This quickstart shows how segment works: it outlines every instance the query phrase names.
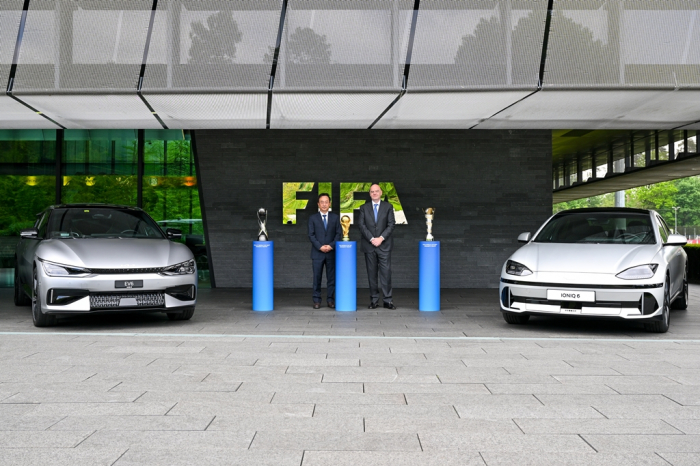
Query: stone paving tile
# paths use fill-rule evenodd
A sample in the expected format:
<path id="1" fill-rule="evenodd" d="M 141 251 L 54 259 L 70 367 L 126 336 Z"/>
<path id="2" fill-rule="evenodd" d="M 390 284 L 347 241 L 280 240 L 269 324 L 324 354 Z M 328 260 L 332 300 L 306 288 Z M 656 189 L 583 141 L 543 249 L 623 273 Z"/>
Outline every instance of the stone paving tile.
<path id="1" fill-rule="evenodd" d="M 150 403 L 155 402 L 168 403 L 185 402 L 216 403 L 224 405 L 255 404 L 265 404 L 270 403 L 275 396 L 275 392 L 269 392 L 259 391 L 255 392 L 221 391 L 170 391 L 166 392 L 156 391 L 150 391 L 143 394 L 137 401 L 139 403 Z"/>
<path id="2" fill-rule="evenodd" d="M 651 418 L 666 419 L 700 419 L 700 406 L 684 406 L 669 404 L 665 404 L 662 406 L 658 406 L 651 404 L 640 406 L 632 404 L 622 405 L 623 406 L 609 405 L 599 406 L 595 408 L 605 416 L 611 419 L 647 419 Z"/>
<path id="3" fill-rule="evenodd" d="M 77 431 L 65 431 L 61 432 L 47 431 L 0 431 L 0 443 L 3 447 L 22 448 L 35 448 L 39 446 L 42 448 L 71 448 L 75 447 L 89 437 L 94 432 L 84 429 Z"/>
<path id="4" fill-rule="evenodd" d="M 421 445 L 424 451 L 437 451 L 453 449 L 484 452 L 491 451 L 502 452 L 506 451 L 521 452 L 527 451 L 550 452 L 574 452 L 587 453 L 593 451 L 590 446 L 577 435 L 541 435 L 505 434 L 493 435 L 489 433 L 474 432 L 470 433 L 464 432 L 429 431 L 420 434 Z"/>
<path id="5" fill-rule="evenodd" d="M 495 384 L 489 383 L 484 386 L 493 394 L 525 394 L 542 395 L 546 394 L 561 395 L 584 394 L 606 394 L 610 395 L 619 393 L 606 385 L 602 384 L 586 384 L 578 385 L 554 383 L 538 384 Z"/>
<path id="6" fill-rule="evenodd" d="M 666 419 L 663 421 L 684 433 L 690 435 L 700 435 L 700 419 Z"/>
<path id="7" fill-rule="evenodd" d="M 79 447 L 94 448 L 113 447 L 132 448 L 136 447 L 149 448 L 155 445 L 160 449 L 175 448 L 185 445 L 189 448 L 217 448 L 223 446 L 228 449 L 237 450 L 247 450 L 256 435 L 255 431 L 184 431 L 180 430 L 174 431 L 131 431 L 101 430 L 96 432 L 83 442 Z"/>
<path id="8" fill-rule="evenodd" d="M 405 394 L 407 405 L 457 405 L 478 406 L 482 407 L 489 406 L 507 407 L 510 406 L 535 407 L 541 407 L 542 403 L 535 397 L 531 395 L 502 395 L 480 394 L 419 394 Z"/>
<path id="9" fill-rule="evenodd" d="M 99 392 L 82 390 L 78 391 L 68 390 L 58 390 L 36 389 L 29 391 L 22 391 L 14 395 L 4 399 L 1 403 L 84 403 L 88 402 L 103 403 L 113 402 L 120 403 L 132 402 L 143 395 L 144 391 L 130 392 Z"/>
<path id="10" fill-rule="evenodd" d="M 367 394 L 363 393 L 357 394 L 327 393 L 275 393 L 272 403 L 275 404 L 310 403 L 333 404 L 377 405 L 406 405 L 406 397 L 402 394 Z"/>
<path id="11" fill-rule="evenodd" d="M 100 415 L 131 415 L 136 416 L 159 415 L 164 415 L 173 407 L 175 403 L 43 403 L 34 405 L 31 414 L 37 416 Z"/>
<path id="12" fill-rule="evenodd" d="M 186 401 L 175 404 L 173 408 L 168 412 L 168 415 L 179 416 L 210 416 L 225 415 L 256 416 L 275 415 L 280 414 L 289 416 L 310 417 L 314 412 L 314 404 L 274 404 L 244 403 L 235 405 L 229 404 L 211 403 L 191 401 Z"/>
<path id="13" fill-rule="evenodd" d="M 460 418 L 479 419 L 497 419 L 534 418 L 587 419 L 600 419 L 604 418 L 603 414 L 596 410 L 588 406 L 575 405 L 567 406 L 550 406 L 534 405 L 530 406 L 514 405 L 507 406 L 495 405 L 478 406 L 470 405 L 455 405 L 454 408 L 458 413 Z"/>
<path id="14" fill-rule="evenodd" d="M 667 452 L 675 452 L 700 453 L 700 436 L 696 435 L 592 435 L 586 434 L 582 436 L 597 452 L 635 452 L 633 453 L 654 452 L 660 453 Z"/>
<path id="15" fill-rule="evenodd" d="M 364 418 L 360 417 L 327 418 L 311 417 L 295 417 L 280 415 L 239 416 L 235 415 L 217 415 L 211 424 L 207 427 L 207 431 L 227 430 L 242 431 L 299 432 L 315 432 L 319 433 L 334 432 L 365 432 Z"/>
<path id="16" fill-rule="evenodd" d="M 408 394 L 412 393 L 431 394 L 458 394 L 462 395 L 471 394 L 489 394 L 490 392 L 484 384 L 459 384 L 437 383 L 415 383 L 411 384 L 403 383 L 364 383 L 364 393 L 385 394 L 393 393 Z"/>
<path id="17" fill-rule="evenodd" d="M 350 383 L 343 382 L 339 383 L 312 383 L 258 382 L 243 382 L 238 388 L 237 392 L 262 392 L 260 391 L 287 393 L 336 393 L 340 394 L 347 393 L 364 393 L 363 383 L 356 382 Z"/>
<path id="18" fill-rule="evenodd" d="M 450 452 L 403 452 L 353 451 L 342 452 L 332 451 L 306 451 L 301 466 L 326 466 L 330 465 L 343 466 L 369 465 L 376 466 L 394 466 L 398 465 L 407 466 L 487 466 L 479 453 L 458 451 Z"/>
<path id="19" fill-rule="evenodd" d="M 112 447 L 106 448 L 84 448 L 80 449 L 70 448 L 6 448 L 0 447 L 0 464 L 8 466 L 48 465 L 55 466 L 112 466 L 127 450 Z"/>
<path id="20" fill-rule="evenodd" d="M 107 415 L 89 415 L 87 416 L 68 416 L 61 418 L 59 422 L 53 423 L 49 430 L 54 431 L 68 431 L 81 429 L 85 430 L 108 431 L 202 431 L 213 421 L 213 416 L 129 416 Z"/>
<path id="21" fill-rule="evenodd" d="M 243 451 L 224 447 L 175 449 L 155 448 L 151 447 L 132 447 L 112 466 L 141 466 L 145 465 L 154 466 L 221 466 L 300 466 L 304 451 L 263 450 L 253 451 L 247 450 Z"/>
<path id="22" fill-rule="evenodd" d="M 41 431 L 46 430 L 65 418 L 65 416 L 33 416 L 11 415 L 6 415 L 4 416 L 0 416 L 0 431 Z M 84 427 L 80 427 L 69 430 L 91 430 L 90 428 Z"/>
<path id="23" fill-rule="evenodd" d="M 332 417 L 369 417 L 373 416 L 416 419 L 424 418 L 443 419 L 441 418 L 454 419 L 459 418 L 452 406 L 444 405 L 433 406 L 429 405 L 416 405 L 412 406 L 404 405 L 350 405 L 328 404 L 316 404 L 312 416 L 321 418 Z"/>
<path id="24" fill-rule="evenodd" d="M 642 454 L 577 453 L 567 452 L 539 452 L 526 451 L 522 452 L 483 452 L 481 455 L 488 466 L 531 466 L 554 465 L 579 466 L 669 466 L 668 462 L 654 453 Z M 676 463 L 671 463 L 676 466 Z"/>
<path id="25" fill-rule="evenodd" d="M 525 434 L 595 434 L 626 435 L 661 434 L 670 435 L 688 433 L 678 428 L 674 428 L 672 423 L 654 419 L 573 419 L 569 420 L 561 419 L 514 419 L 515 422 Z"/>
<path id="26" fill-rule="evenodd" d="M 512 434 L 523 434 L 516 423 L 509 419 L 468 419 L 446 418 L 434 419 L 424 418 L 414 419 L 371 416 L 364 418 L 365 431 L 369 432 L 412 433 L 421 434 L 427 432 L 462 432 L 468 435 L 474 432 L 478 432 L 484 434 L 489 433 L 493 435 Z"/>
<path id="27" fill-rule="evenodd" d="M 384 451 L 421 451 L 421 445 L 416 434 L 371 433 L 328 433 L 322 437 L 315 433 L 303 432 L 290 433 L 271 431 L 258 431 L 251 445 L 251 450 L 324 450 L 339 451 L 343 450 Z"/>

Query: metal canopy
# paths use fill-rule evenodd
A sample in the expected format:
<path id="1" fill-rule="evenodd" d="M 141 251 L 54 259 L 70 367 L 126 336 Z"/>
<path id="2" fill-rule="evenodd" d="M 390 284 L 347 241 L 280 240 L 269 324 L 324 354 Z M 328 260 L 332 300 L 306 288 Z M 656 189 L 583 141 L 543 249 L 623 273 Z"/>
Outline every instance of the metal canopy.
<path id="1" fill-rule="evenodd" d="M 700 0 L 554 0 L 421 0 L 157 0 L 9 0 L 0 5 L 0 74 L 9 94 L 30 106 L 0 105 L 0 128 L 29 127 L 39 114 L 48 126 L 96 127 L 240 128 L 433 128 L 699 129 L 700 117 L 700 27 L 697 20 Z"/>

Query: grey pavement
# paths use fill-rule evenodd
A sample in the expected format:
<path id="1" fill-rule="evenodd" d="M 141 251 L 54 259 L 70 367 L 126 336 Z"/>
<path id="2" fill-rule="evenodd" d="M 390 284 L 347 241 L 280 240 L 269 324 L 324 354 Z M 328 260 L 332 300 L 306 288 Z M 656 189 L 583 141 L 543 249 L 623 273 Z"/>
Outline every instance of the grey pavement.
<path id="1" fill-rule="evenodd" d="M 161 314 L 107 314 L 63 318 L 55 328 L 33 328 L 29 308 L 13 306 L 11 290 L 0 290 L 0 465 L 270 465 L 279 466 L 362 465 L 487 465 L 700 465 L 700 286 L 692 285 L 689 310 L 671 312 L 671 330 L 665 334 L 646 333 L 640 323 L 535 317 L 525 326 L 506 325 L 499 313 L 496 290 L 442 290 L 442 311 L 431 313 L 417 311 L 417 290 L 394 290 L 398 310 L 365 309 L 366 290 L 358 290 L 359 311 L 343 313 L 326 308 L 312 310 L 309 290 L 276 290 L 276 311 L 261 313 L 251 311 L 251 290 L 201 290 L 196 313 L 190 322 L 171 322 Z"/>

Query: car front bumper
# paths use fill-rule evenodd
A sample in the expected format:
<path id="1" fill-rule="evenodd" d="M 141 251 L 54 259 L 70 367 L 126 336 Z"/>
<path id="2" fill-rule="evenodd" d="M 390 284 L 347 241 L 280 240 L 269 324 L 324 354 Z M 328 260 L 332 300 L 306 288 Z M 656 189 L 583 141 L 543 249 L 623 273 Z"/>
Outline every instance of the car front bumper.
<path id="1" fill-rule="evenodd" d="M 127 274 L 94 274 L 83 277 L 57 277 L 47 275 L 42 267 L 37 267 L 37 275 L 43 312 L 47 314 L 80 314 L 96 312 L 133 311 L 175 312 L 195 306 L 197 294 L 197 273 L 184 275 L 166 276 L 155 273 Z M 119 288 L 116 282 L 121 282 Z"/>
<path id="2" fill-rule="evenodd" d="M 664 291 L 663 283 L 606 285 L 598 284 L 569 284 L 519 280 L 502 276 L 499 289 L 501 311 L 533 315 L 561 315 L 622 318 L 631 320 L 638 319 L 655 319 L 661 316 Z M 586 301 L 570 301 L 559 299 L 548 299 L 548 290 L 571 292 L 593 292 L 593 299 Z"/>

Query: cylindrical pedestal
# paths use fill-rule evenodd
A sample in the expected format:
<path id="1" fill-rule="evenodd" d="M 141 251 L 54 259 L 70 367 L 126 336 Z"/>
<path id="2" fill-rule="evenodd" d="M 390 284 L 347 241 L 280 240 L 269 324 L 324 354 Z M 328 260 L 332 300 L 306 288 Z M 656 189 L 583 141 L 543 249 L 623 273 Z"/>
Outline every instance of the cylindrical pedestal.
<path id="1" fill-rule="evenodd" d="M 436 241 L 421 241 L 419 248 L 419 311 L 440 311 L 440 242 Z"/>
<path id="2" fill-rule="evenodd" d="M 335 309 L 338 311 L 357 311 L 356 300 L 357 295 L 356 280 L 356 241 L 344 241 L 342 242 L 336 242 L 336 290 Z"/>
<path id="3" fill-rule="evenodd" d="M 273 241 L 253 241 L 253 285 L 252 289 L 253 293 L 252 306 L 254 311 L 272 311 L 274 307 L 273 245 Z"/>

